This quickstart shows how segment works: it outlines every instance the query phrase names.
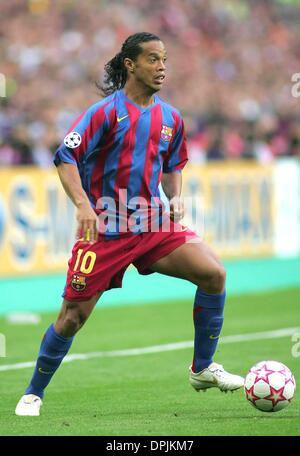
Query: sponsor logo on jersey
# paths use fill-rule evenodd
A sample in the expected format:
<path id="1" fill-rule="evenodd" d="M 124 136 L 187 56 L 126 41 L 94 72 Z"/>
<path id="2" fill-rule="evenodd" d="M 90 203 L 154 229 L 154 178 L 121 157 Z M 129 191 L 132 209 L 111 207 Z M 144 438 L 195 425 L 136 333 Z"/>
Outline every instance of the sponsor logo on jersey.
<path id="1" fill-rule="evenodd" d="M 130 115 L 126 115 L 122 117 L 117 117 L 117 122 L 120 122 L 129 116 Z"/>

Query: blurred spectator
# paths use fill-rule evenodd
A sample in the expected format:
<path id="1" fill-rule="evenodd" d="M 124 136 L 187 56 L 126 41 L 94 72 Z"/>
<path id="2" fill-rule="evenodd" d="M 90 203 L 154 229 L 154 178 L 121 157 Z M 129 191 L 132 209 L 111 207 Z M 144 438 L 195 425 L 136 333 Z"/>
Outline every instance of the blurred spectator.
<path id="1" fill-rule="evenodd" d="M 168 55 L 168 80 L 160 95 L 181 110 L 185 120 L 191 161 L 198 163 L 208 160 L 251 158 L 266 162 L 285 155 L 300 156 L 299 99 L 291 97 L 291 75 L 300 71 L 299 30 L 298 21 L 300 6 L 298 1 L 262 0 L 159 0 L 103 0 L 90 0 L 87 4 L 73 0 L 11 0 L 0 4 L 0 72 L 5 75 L 7 82 L 7 98 L 0 98 L 0 165 L 13 164 L 35 164 L 39 166 L 50 166 L 52 154 L 76 116 L 99 98 L 94 82 L 102 78 L 103 65 L 116 53 L 127 36 L 138 31 L 150 31 L 159 35 L 166 44 Z"/>

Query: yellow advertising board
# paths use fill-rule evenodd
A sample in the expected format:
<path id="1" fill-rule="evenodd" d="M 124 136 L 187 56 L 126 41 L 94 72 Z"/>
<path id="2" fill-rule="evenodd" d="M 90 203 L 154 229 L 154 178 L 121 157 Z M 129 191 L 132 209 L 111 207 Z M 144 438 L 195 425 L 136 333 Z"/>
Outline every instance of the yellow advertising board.
<path id="1" fill-rule="evenodd" d="M 210 163 L 203 166 L 188 166 L 183 174 L 183 193 L 185 200 L 189 203 L 189 198 L 195 199 L 194 204 L 187 204 L 185 223 L 192 228 L 223 257 L 246 257 L 271 255 L 273 250 L 274 214 L 273 169 L 272 165 L 262 166 L 254 162 L 242 162 L 228 163 L 222 162 L 218 163 Z M 193 214 L 198 214 L 197 220 Z"/>
<path id="2" fill-rule="evenodd" d="M 184 223 L 193 228 L 223 257 L 235 257 L 268 255 L 273 253 L 273 234 L 274 228 L 272 178 L 272 167 L 248 163 L 218 163 L 196 166 L 189 165 L 183 172 L 183 194 L 186 199 L 186 215 Z M 75 208 L 63 190 L 55 170 L 44 170 L 28 167 L 16 168 L 0 169 L 0 277 L 30 274 L 42 274 L 65 271 L 74 240 L 75 226 Z"/>
<path id="3" fill-rule="evenodd" d="M 74 207 L 65 194 L 62 188 L 55 170 L 44 171 L 40 169 L 24 167 L 23 168 L 0 169 L 0 277 L 26 274 L 31 273 L 44 273 L 61 271 L 66 269 L 67 264 L 74 238 Z"/>

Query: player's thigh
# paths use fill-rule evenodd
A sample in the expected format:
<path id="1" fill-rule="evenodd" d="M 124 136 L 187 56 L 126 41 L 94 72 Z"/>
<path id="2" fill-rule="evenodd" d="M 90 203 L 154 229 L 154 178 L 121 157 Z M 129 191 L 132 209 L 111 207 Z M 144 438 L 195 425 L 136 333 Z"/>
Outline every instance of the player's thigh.
<path id="1" fill-rule="evenodd" d="M 223 267 L 215 252 L 202 240 L 199 242 L 194 242 L 186 243 L 182 245 L 169 254 L 152 264 L 150 268 L 152 271 L 192 281 L 193 283 L 198 283 L 199 279 L 210 279 L 217 274 L 226 274 Z"/>

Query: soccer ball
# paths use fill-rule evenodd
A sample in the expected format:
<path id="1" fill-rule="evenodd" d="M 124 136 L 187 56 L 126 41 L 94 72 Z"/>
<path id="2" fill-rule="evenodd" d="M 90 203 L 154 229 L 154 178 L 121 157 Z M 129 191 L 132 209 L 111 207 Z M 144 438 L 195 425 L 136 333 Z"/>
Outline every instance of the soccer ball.
<path id="1" fill-rule="evenodd" d="M 274 412 L 279 411 L 286 407 L 292 401 L 296 387 L 295 379 L 289 368 L 280 362 L 268 360 L 260 362 L 252 367 L 249 371 L 246 377 L 244 387 L 246 398 L 255 408 L 265 412 Z"/>

